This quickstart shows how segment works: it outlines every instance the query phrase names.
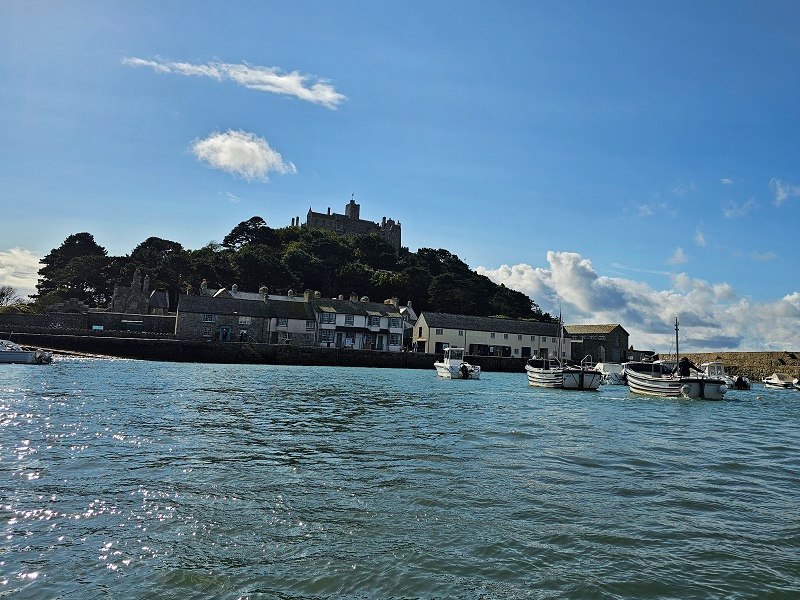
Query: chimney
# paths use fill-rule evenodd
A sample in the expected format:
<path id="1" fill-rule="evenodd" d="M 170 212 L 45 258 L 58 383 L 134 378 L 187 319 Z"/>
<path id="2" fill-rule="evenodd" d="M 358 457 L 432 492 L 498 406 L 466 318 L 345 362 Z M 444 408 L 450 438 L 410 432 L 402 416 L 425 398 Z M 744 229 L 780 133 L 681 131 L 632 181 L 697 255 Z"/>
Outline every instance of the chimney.
<path id="1" fill-rule="evenodd" d="M 305 290 L 304 291 L 304 301 L 305 303 L 309 303 L 311 301 L 312 297 L 312 291 L 308 289 L 307 289 Z"/>
<path id="2" fill-rule="evenodd" d="M 331 215 L 331 209 L 329 206 L 327 209 L 327 215 Z"/>
<path id="3" fill-rule="evenodd" d="M 396 308 L 400 307 L 399 306 L 399 299 L 397 296 L 393 296 L 391 300 L 391 304 Z"/>
<path id="4" fill-rule="evenodd" d="M 351 292 L 350 297 L 350 301 L 353 302 L 357 302 L 358 300 L 358 296 L 355 292 Z"/>

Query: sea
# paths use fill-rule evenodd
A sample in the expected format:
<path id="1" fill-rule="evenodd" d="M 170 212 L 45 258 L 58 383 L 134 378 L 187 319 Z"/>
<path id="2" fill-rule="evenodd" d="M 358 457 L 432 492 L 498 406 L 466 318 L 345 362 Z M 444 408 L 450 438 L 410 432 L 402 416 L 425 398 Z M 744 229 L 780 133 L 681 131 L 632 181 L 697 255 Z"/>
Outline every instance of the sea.
<path id="1" fill-rule="evenodd" d="M 730 391 L 721 402 L 635 396 L 622 386 L 605 386 L 595 393 L 530 388 L 524 373 L 483 373 L 480 380 L 443 380 L 430 370 L 199 364 L 57 357 L 52 365 L 0 365 L 0 597 L 45 599 L 542 598 L 800 598 L 800 392 L 766 389 L 758 383 L 749 391 Z"/>

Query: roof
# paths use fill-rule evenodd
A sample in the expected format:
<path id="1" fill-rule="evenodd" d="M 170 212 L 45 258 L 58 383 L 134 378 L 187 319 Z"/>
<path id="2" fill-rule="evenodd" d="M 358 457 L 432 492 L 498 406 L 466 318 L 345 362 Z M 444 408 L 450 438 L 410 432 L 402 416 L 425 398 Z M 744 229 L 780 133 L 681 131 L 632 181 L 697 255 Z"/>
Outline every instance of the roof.
<path id="1" fill-rule="evenodd" d="M 362 315 L 367 316 L 403 317 L 399 309 L 393 305 L 375 302 L 364 302 L 347 300 L 329 299 L 316 299 L 315 303 L 319 311 L 332 313 Z"/>
<path id="2" fill-rule="evenodd" d="M 420 315 L 420 319 L 424 319 L 429 328 L 465 329 L 475 331 L 497 332 L 530 335 L 558 336 L 558 324 L 531 320 L 506 319 L 494 317 L 484 317 L 443 313 L 424 312 Z"/>
<path id="3" fill-rule="evenodd" d="M 594 325 L 588 324 L 586 325 L 565 325 L 565 330 L 572 335 L 595 334 L 611 334 L 615 329 L 619 328 L 624 330 L 620 324 L 602 324 Z"/>
<path id="4" fill-rule="evenodd" d="M 255 316 L 268 319 L 272 315 L 267 304 L 262 300 L 245 300 L 233 298 L 202 296 L 180 296 L 177 309 L 178 313 L 210 313 L 222 315 L 230 315 L 237 314 L 245 316 Z"/>

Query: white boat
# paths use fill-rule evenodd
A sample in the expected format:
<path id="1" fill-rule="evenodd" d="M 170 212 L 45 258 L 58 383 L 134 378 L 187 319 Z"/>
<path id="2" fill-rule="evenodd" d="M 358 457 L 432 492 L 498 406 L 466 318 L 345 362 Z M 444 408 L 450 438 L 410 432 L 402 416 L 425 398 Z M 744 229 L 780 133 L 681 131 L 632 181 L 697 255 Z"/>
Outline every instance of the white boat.
<path id="1" fill-rule="evenodd" d="M 584 390 L 593 391 L 598 389 L 602 381 L 602 373 L 595 368 L 587 367 L 583 362 L 580 366 L 564 365 L 555 358 L 539 358 L 535 357 L 528 360 L 525 367 L 529 385 L 536 387 L 556 388 L 572 390 Z"/>
<path id="2" fill-rule="evenodd" d="M 701 371 L 695 376 L 690 375 L 689 367 L 690 363 L 685 357 L 678 362 L 678 370 L 682 370 L 681 365 L 686 364 L 685 372 L 680 373 L 661 362 L 637 362 L 625 363 L 625 377 L 631 392 L 645 395 L 663 397 L 680 397 L 696 399 L 723 400 L 728 387 L 724 380 L 716 377 L 709 377 Z M 675 325 L 675 337 L 676 359 L 679 355 L 678 348 L 678 320 L 676 316 Z"/>
<path id="3" fill-rule="evenodd" d="M 47 364 L 52 362 L 52 355 L 48 352 L 41 350 L 27 350 L 15 343 L 8 340 L 0 339 L 0 363 L 42 364 Z"/>
<path id="4" fill-rule="evenodd" d="M 525 368 L 529 385 L 534 387 L 557 388 L 563 387 L 564 378 L 562 365 L 557 359 L 551 358 L 543 358 L 536 357 L 528 359 Z"/>
<path id="5" fill-rule="evenodd" d="M 623 365 L 616 363 L 597 363 L 594 368 L 601 372 L 601 385 L 625 385 L 625 381 L 623 373 Z"/>
<path id="6" fill-rule="evenodd" d="M 793 387 L 797 390 L 800 390 L 800 378 L 795 378 L 792 383 L 793 383 Z"/>
<path id="7" fill-rule="evenodd" d="M 463 360 L 465 353 L 464 348 L 452 347 L 444 349 L 444 357 L 442 362 L 434 362 L 438 377 L 453 379 L 480 379 L 481 366 L 473 365 Z"/>
<path id="8" fill-rule="evenodd" d="M 707 377 L 702 373 L 695 376 L 685 377 L 673 372 L 668 366 L 657 362 L 651 363 L 625 363 L 625 377 L 631 392 L 646 395 L 664 397 L 678 397 L 713 400 L 722 400 L 729 387 L 722 379 Z"/>
<path id="9" fill-rule="evenodd" d="M 708 377 L 721 379 L 725 382 L 729 389 L 746 390 L 751 389 L 751 383 L 749 379 L 741 375 L 733 377 L 725 373 L 723 361 L 711 361 L 700 364 L 700 366 L 704 374 Z"/>
<path id="10" fill-rule="evenodd" d="M 766 387 L 776 389 L 789 389 L 794 387 L 792 379 L 788 374 L 775 372 L 769 376 L 764 378 L 762 381 Z"/>

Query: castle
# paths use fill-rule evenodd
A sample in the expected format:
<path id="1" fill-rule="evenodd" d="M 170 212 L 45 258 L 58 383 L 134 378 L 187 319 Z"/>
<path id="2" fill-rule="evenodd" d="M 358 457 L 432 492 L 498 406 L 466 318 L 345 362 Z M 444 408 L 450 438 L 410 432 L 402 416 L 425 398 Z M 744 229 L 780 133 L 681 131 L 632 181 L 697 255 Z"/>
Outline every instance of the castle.
<path id="1" fill-rule="evenodd" d="M 385 217 L 380 224 L 360 219 L 360 205 L 351 198 L 345 209 L 345 214 L 332 213 L 329 207 L 326 213 L 317 213 L 309 209 L 305 223 L 301 225 L 299 217 L 293 218 L 290 225 L 331 230 L 343 235 L 368 234 L 375 233 L 390 244 L 398 254 L 401 246 L 401 224 Z"/>

